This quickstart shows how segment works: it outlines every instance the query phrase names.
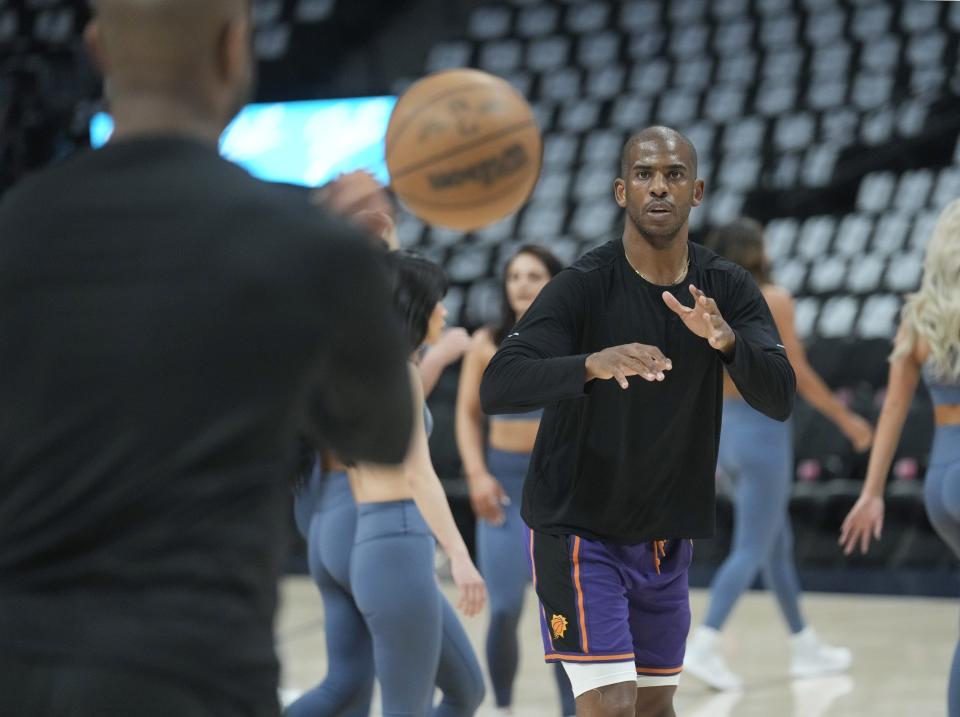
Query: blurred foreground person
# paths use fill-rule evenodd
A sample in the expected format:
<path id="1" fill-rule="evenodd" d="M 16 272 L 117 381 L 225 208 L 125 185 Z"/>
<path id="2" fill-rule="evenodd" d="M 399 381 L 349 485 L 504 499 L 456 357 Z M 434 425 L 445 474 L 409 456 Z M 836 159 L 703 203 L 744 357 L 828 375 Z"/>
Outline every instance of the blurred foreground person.
<path id="1" fill-rule="evenodd" d="M 402 330 L 386 307 L 391 297 L 380 261 L 359 230 L 335 220 L 290 193 L 263 184 L 217 155 L 217 138 L 251 93 L 253 67 L 248 0 L 99 0 L 86 40 L 104 76 L 116 130 L 110 144 L 21 183 L 0 204 L 0 402 L 0 714 L 22 717 L 278 715 L 273 627 L 277 579 L 285 546 L 288 473 L 294 469 L 297 428 L 347 460 L 399 463 L 409 448 L 413 410 Z"/>

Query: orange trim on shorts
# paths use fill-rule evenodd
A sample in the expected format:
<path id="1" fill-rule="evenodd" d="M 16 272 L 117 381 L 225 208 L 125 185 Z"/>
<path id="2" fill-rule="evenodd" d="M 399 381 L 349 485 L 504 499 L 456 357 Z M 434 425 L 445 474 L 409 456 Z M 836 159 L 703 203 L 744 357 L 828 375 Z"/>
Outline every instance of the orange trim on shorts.
<path id="1" fill-rule="evenodd" d="M 636 669 L 638 674 L 643 673 L 647 673 L 667 675 L 671 675 L 680 674 L 683 670 L 683 666 L 673 668 L 651 668 L 637 667 Z"/>
<path id="2" fill-rule="evenodd" d="M 585 617 L 584 598 L 580 580 L 579 552 L 581 539 L 579 536 L 575 536 L 573 552 L 574 576 L 575 587 L 577 594 L 579 616 L 580 632 L 583 652 L 588 654 L 589 648 L 587 630 Z"/>
<path id="3" fill-rule="evenodd" d="M 628 653 L 616 655 L 575 655 L 551 653 L 545 655 L 545 660 L 556 659 L 554 660 L 581 662 L 612 662 L 631 661 L 635 659 L 635 653 Z"/>

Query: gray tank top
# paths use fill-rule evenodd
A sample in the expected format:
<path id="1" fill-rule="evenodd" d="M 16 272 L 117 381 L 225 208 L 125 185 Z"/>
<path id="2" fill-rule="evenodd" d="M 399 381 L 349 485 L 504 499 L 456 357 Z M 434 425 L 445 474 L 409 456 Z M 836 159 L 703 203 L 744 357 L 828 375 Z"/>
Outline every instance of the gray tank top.
<path id="1" fill-rule="evenodd" d="M 924 381 L 930 393 L 932 401 L 934 405 L 960 404 L 960 381 L 952 381 L 944 379 L 936 374 L 928 360 L 923 367 L 923 375 Z"/>
<path id="2" fill-rule="evenodd" d="M 518 421 L 541 420 L 543 415 L 543 407 L 529 411 L 520 413 L 508 414 L 494 414 L 489 416 L 490 420 L 507 421 Z"/>

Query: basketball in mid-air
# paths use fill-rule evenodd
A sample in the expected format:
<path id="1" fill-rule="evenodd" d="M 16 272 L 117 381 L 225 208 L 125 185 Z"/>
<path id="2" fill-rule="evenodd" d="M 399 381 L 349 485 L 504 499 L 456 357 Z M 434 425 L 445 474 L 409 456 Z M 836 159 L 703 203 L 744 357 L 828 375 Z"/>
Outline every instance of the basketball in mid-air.
<path id="1" fill-rule="evenodd" d="M 463 231 L 474 230 L 502 219 L 515 212 L 527 201 L 539 177 L 542 155 L 542 139 L 531 108 L 522 95 L 505 80 L 481 71 L 470 69 L 454 69 L 434 73 L 413 84 L 399 99 L 390 118 L 386 136 L 386 160 L 393 190 L 407 208 L 426 223 Z"/>

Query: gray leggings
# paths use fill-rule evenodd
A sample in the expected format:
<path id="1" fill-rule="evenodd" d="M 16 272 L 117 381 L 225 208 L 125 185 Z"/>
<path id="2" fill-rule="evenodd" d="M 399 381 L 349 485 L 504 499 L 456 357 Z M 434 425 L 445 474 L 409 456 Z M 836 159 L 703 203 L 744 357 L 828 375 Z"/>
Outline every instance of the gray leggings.
<path id="1" fill-rule="evenodd" d="M 719 466 L 734 481 L 734 532 L 731 553 L 719 569 L 712 584 L 710 605 L 704 624 L 717 630 L 721 629 L 740 597 L 752 584 L 758 573 L 762 573 L 764 584 L 773 591 L 785 620 L 793 634 L 805 628 L 799 605 L 800 588 L 794 562 L 792 533 L 788 508 L 792 479 L 792 447 L 791 424 L 774 421 L 748 406 L 742 399 L 724 401 Z"/>
<path id="2" fill-rule="evenodd" d="M 324 680 L 286 708 L 285 717 L 365 717 L 369 714 L 374 684 L 373 648 L 363 617 L 355 604 L 349 582 L 349 564 L 356 522 L 356 509 L 346 473 L 333 472 L 322 475 L 317 465 L 309 483 L 297 496 L 295 506 L 297 524 L 307 540 L 310 573 L 318 588 L 323 602 L 328 669 Z"/>
<path id="3" fill-rule="evenodd" d="M 505 520 L 501 526 L 494 526 L 482 520 L 477 521 L 476 534 L 478 565 L 486 582 L 490 606 L 490 619 L 486 641 L 486 657 L 496 705 L 500 707 L 509 707 L 513 702 L 513 687 L 519 665 L 520 645 L 518 630 L 526 590 L 531 581 L 530 564 L 524 544 L 526 532 L 520 513 L 523 486 L 530 455 L 489 449 L 486 461 L 491 472 L 501 483 L 510 498 L 511 504 L 503 507 Z M 573 715 L 576 711 L 574 697 L 563 664 L 557 661 L 552 667 L 558 686 L 562 715 Z"/>
<path id="4" fill-rule="evenodd" d="M 371 635 L 376 675 L 381 687 L 383 716 L 390 717 L 468 717 L 474 714 L 484 697 L 484 685 L 479 663 L 460 622 L 439 589 L 434 572 L 434 538 L 412 500 L 359 504 L 355 539 L 350 566 L 350 580 L 355 601 Z M 442 702 L 434 710 L 432 706 L 435 681 L 443 692 Z"/>
<path id="5" fill-rule="evenodd" d="M 925 479 L 925 504 L 930 522 L 947 545 L 960 559 L 960 425 L 939 427 L 935 433 L 928 470 Z M 948 714 L 952 717 L 960 715 L 960 643 L 959 641 L 953 657 L 948 690 Z"/>

